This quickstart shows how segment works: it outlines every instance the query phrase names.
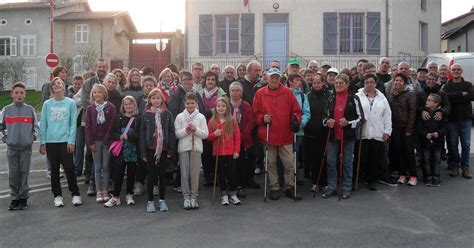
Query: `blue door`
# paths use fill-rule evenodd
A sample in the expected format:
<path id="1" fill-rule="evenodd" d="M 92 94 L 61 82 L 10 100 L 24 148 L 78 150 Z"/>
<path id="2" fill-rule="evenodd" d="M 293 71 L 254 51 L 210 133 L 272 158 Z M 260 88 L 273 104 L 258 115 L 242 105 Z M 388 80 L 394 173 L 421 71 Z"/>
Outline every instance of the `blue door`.
<path id="1" fill-rule="evenodd" d="M 286 67 L 287 62 L 288 50 L 288 23 L 265 23 L 264 28 L 264 67 L 268 66 L 272 60 L 276 60 L 280 61 L 282 69 Z"/>

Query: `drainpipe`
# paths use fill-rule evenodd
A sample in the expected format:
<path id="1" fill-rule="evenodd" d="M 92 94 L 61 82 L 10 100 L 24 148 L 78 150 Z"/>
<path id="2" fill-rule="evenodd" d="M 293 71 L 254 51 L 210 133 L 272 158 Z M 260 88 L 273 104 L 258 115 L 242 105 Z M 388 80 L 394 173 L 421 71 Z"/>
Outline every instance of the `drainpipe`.
<path id="1" fill-rule="evenodd" d="M 101 28 L 101 32 L 100 45 L 100 58 L 103 58 L 103 41 L 104 35 L 103 33 L 104 29 L 103 24 L 101 20 L 102 19 L 99 19 L 99 23 Z"/>
<path id="2" fill-rule="evenodd" d="M 389 57 L 389 28 L 390 24 L 389 13 L 389 0 L 385 0 L 385 13 L 386 21 L 385 19 L 386 27 L 386 35 L 385 42 L 386 47 L 385 56 L 388 57 Z"/>
<path id="3" fill-rule="evenodd" d="M 189 5 L 188 7 L 189 1 L 187 0 L 185 0 L 185 19 L 184 36 L 184 59 L 183 63 L 186 68 L 186 63 L 188 59 L 188 22 Z"/>

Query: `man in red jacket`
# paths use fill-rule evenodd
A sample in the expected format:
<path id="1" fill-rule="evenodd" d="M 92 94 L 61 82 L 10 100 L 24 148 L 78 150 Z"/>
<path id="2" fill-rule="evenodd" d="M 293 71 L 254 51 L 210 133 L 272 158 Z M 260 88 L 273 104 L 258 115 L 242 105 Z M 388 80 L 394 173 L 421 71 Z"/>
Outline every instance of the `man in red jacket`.
<path id="1" fill-rule="evenodd" d="M 270 68 L 268 72 L 269 77 L 267 86 L 257 91 L 253 101 L 253 108 L 258 128 L 258 137 L 260 142 L 264 144 L 266 143 L 267 124 L 269 124 L 268 153 L 268 171 L 270 192 L 269 197 L 272 200 L 278 200 L 280 196 L 276 162 L 278 154 L 283 162 L 285 179 L 284 192 L 287 197 L 297 200 L 302 200 L 301 196 L 294 194 L 293 161 L 294 163 L 292 122 L 297 124 L 301 123 L 301 119 L 302 111 L 294 95 L 290 89 L 280 84 L 281 72 L 276 68 Z"/>

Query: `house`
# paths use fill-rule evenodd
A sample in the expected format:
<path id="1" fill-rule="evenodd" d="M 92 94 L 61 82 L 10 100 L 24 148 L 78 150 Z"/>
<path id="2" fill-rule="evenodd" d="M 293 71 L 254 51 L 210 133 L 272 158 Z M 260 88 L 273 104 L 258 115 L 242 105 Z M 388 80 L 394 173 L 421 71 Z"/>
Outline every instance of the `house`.
<path id="1" fill-rule="evenodd" d="M 50 6 L 46 0 L 41 2 L 32 2 L 6 3 L 0 4 L 0 59 L 5 58 L 23 58 L 25 62 L 26 78 L 25 83 L 28 89 L 41 89 L 42 84 L 48 81 L 51 70 L 46 66 L 45 57 L 50 51 Z M 86 2 L 70 2 L 57 4 L 55 8 L 55 14 L 58 15 L 73 11 L 91 11 L 89 4 Z"/>
<path id="2" fill-rule="evenodd" d="M 441 28 L 442 32 L 441 39 L 441 50 L 444 52 L 474 52 L 474 6 L 469 12 L 447 21 L 441 24 Z"/>
<path id="3" fill-rule="evenodd" d="M 359 58 L 364 57 L 374 61 L 383 56 L 393 57 L 395 61 L 406 60 L 417 66 L 422 57 L 429 53 L 439 52 L 440 44 L 441 0 L 399 0 L 395 1 L 383 0 L 366 0 L 362 1 L 340 0 L 272 0 L 186 0 L 185 43 L 187 66 L 198 61 L 203 63 L 208 68 L 211 63 L 226 64 L 237 64 L 255 58 L 268 65 L 271 60 L 280 60 L 284 65 L 289 57 L 300 57 L 305 60 L 312 59 L 331 62 L 335 66 L 340 67 L 353 66 Z"/>

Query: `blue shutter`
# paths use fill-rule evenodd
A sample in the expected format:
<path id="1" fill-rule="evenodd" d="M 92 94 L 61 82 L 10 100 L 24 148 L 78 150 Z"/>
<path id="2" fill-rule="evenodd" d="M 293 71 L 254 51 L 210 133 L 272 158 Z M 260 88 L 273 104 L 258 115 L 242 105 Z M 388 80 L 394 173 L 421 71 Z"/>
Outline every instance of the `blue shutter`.
<path id="1" fill-rule="evenodd" d="M 323 54 L 328 55 L 338 54 L 337 53 L 337 13 L 335 12 L 325 12 L 323 15 Z"/>
<path id="2" fill-rule="evenodd" d="M 380 36 L 381 30 L 381 17 L 380 12 L 367 12 L 367 54 L 370 55 L 380 55 L 381 49 L 381 39 L 380 41 L 381 34 Z"/>
<path id="3" fill-rule="evenodd" d="M 253 13 L 249 13 L 247 14 L 242 14 L 241 17 L 241 55 L 254 55 L 254 46 L 255 22 L 255 18 Z"/>
<path id="4" fill-rule="evenodd" d="M 211 15 L 200 15 L 199 18 L 199 55 L 202 56 L 212 56 L 213 54 L 213 16 Z"/>

